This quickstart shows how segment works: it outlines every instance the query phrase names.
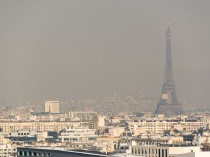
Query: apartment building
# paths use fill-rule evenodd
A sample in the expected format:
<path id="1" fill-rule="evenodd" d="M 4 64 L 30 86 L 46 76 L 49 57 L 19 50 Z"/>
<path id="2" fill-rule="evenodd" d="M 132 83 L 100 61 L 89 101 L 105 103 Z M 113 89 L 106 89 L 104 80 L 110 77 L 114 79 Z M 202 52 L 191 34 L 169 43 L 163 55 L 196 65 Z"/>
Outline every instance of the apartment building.
<path id="1" fill-rule="evenodd" d="M 140 121 L 136 122 L 129 122 L 129 128 L 133 133 L 137 134 L 136 132 L 140 133 L 149 132 L 153 134 L 161 134 L 166 130 L 170 130 L 171 127 L 177 128 L 182 130 L 191 131 L 195 131 L 201 128 L 206 128 L 208 124 L 208 122 L 202 121 Z"/>
<path id="2" fill-rule="evenodd" d="M 50 113 L 59 113 L 59 101 L 45 101 L 45 112 Z"/>
<path id="3" fill-rule="evenodd" d="M 95 129 L 81 128 L 71 128 L 67 127 L 69 128 L 64 129 L 60 132 L 60 136 L 58 137 L 61 142 L 66 142 L 77 143 L 81 143 L 79 142 L 84 143 L 82 142 L 87 143 L 93 143 L 95 140 L 97 136 L 95 133 Z"/>
<path id="4" fill-rule="evenodd" d="M 59 131 L 68 127 L 69 126 L 78 126 L 82 125 L 82 123 L 78 121 L 69 122 L 61 121 L 25 121 L 15 122 L 5 121 L 0 123 L 0 128 L 1 132 L 11 132 L 23 130 L 40 131 Z"/>
<path id="5" fill-rule="evenodd" d="M 69 112 L 69 118 L 73 118 L 72 119 L 78 118 L 83 121 L 88 121 L 93 119 L 93 117 L 97 115 L 97 113 L 93 111 L 71 111 L 73 112 Z"/>
<path id="6" fill-rule="evenodd" d="M 176 155 L 189 153 L 194 152 L 201 152 L 200 148 L 199 146 L 187 145 L 174 145 L 162 144 L 151 141 L 142 143 L 143 142 L 137 143 L 134 140 L 131 147 L 131 154 L 136 156 L 153 157 L 175 157 Z"/>

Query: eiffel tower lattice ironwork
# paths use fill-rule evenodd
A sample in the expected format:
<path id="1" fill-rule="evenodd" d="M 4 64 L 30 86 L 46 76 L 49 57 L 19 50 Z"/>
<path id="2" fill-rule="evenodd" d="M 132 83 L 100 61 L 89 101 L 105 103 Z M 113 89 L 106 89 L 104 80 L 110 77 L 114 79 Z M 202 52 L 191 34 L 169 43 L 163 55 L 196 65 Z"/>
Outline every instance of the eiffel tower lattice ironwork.
<path id="1" fill-rule="evenodd" d="M 181 105 L 178 100 L 176 93 L 174 81 L 172 64 L 171 47 L 171 32 L 168 24 L 168 28 L 166 32 L 166 54 L 165 69 L 164 84 L 163 84 L 161 96 L 159 102 L 155 111 L 155 114 L 164 114 L 168 115 L 173 114 L 179 114 L 183 113 L 183 111 Z"/>

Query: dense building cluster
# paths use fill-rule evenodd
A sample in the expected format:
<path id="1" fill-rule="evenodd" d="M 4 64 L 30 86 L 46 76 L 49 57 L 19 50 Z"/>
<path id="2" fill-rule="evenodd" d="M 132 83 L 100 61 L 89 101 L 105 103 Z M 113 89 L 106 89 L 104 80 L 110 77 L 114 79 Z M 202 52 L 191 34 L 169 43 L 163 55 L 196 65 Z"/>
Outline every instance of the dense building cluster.
<path id="1" fill-rule="evenodd" d="M 37 153 L 39 148 L 44 148 L 49 147 L 57 149 L 74 150 L 85 150 L 89 152 L 95 152 L 114 156 L 119 155 L 153 157 L 180 157 L 184 154 L 193 157 L 193 154 L 208 154 L 210 149 L 210 132 L 209 128 L 210 118 L 210 114 L 206 113 L 166 116 L 162 114 L 156 115 L 146 112 L 140 114 L 138 113 L 125 112 L 101 113 L 94 111 L 79 111 L 71 110 L 64 112 L 59 112 L 59 101 L 45 101 L 43 112 L 35 112 L 35 110 L 29 107 L 19 107 L 11 109 L 1 108 L 5 111 L 0 120 L 0 156 L 3 157 L 17 156 L 20 149 L 19 156 L 23 155 L 22 149 L 26 147 L 29 149 L 30 147 L 37 148 Z M 50 152 L 46 152 L 45 154 L 50 154 Z"/>

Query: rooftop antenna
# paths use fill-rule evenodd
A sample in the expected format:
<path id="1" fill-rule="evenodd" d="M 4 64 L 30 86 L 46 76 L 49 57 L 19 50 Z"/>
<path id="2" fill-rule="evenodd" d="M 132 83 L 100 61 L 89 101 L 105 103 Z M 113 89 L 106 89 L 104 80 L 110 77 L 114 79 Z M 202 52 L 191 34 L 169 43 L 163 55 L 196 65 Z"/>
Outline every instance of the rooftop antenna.
<path id="1" fill-rule="evenodd" d="M 170 33 L 170 21 L 168 21 L 168 30 Z"/>

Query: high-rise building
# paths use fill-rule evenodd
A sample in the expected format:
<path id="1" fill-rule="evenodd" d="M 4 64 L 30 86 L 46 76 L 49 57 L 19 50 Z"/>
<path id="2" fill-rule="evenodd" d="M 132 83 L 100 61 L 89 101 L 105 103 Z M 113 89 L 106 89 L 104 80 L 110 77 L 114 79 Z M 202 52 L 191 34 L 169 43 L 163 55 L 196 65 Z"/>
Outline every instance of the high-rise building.
<path id="1" fill-rule="evenodd" d="M 45 112 L 52 113 L 59 113 L 59 101 L 45 101 Z"/>
<path id="2" fill-rule="evenodd" d="M 178 99 L 176 93 L 174 81 L 172 64 L 171 47 L 171 32 L 168 24 L 168 28 L 166 32 L 166 56 L 165 69 L 165 73 L 163 86 L 161 96 L 155 112 L 155 114 L 164 114 L 168 115 L 173 114 L 178 114 L 183 113 L 183 111 L 181 105 L 178 101 Z"/>

